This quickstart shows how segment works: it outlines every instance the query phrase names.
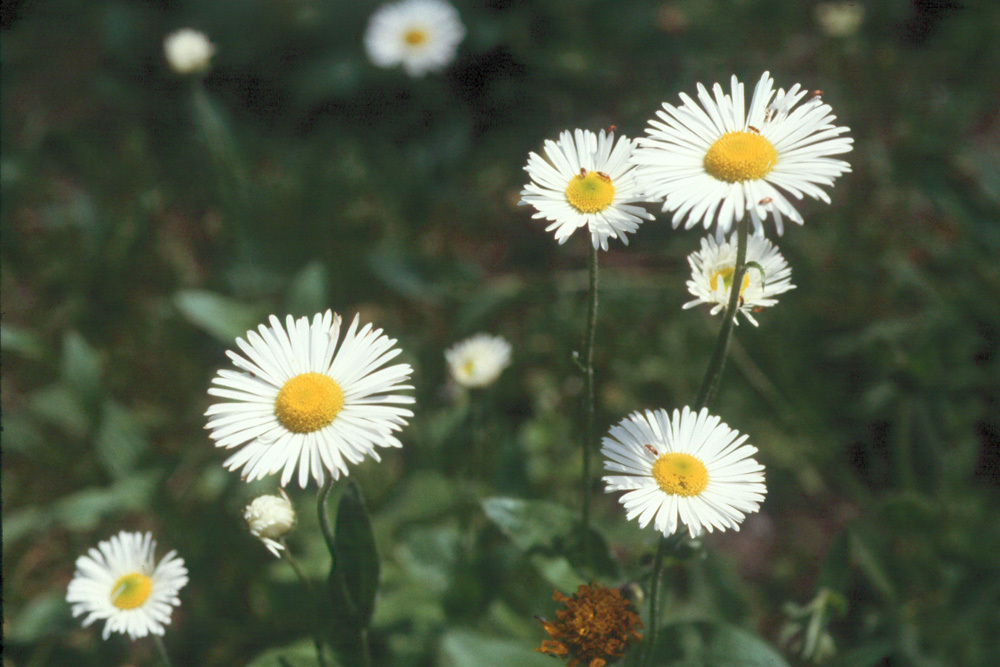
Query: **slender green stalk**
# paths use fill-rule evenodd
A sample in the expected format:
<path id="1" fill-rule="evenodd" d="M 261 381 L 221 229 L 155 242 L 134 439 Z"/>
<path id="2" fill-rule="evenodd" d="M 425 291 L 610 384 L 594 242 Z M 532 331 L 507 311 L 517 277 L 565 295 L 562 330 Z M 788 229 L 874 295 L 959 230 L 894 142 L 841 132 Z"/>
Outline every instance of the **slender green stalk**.
<path id="1" fill-rule="evenodd" d="M 327 500 L 333 486 L 334 481 L 332 478 L 327 480 L 318 495 L 318 513 L 320 526 L 329 551 L 331 554 L 335 553 L 335 540 L 332 526 L 329 519 L 329 513 Z"/>
<path id="2" fill-rule="evenodd" d="M 712 401 L 718 388 L 725 365 L 727 354 L 739 304 L 740 290 L 746 270 L 745 262 L 746 258 L 748 234 L 748 221 L 745 216 L 738 222 L 737 241 L 737 254 L 729 300 L 712 357 L 702 382 L 694 408 L 698 410 L 709 405 Z"/>
<path id="3" fill-rule="evenodd" d="M 650 665 L 654 650 L 658 626 L 657 620 L 658 616 L 658 597 L 664 557 L 667 549 L 668 537 L 662 537 L 659 542 L 654 560 L 650 585 L 649 604 L 649 630 L 645 638 L 646 645 L 645 658 L 645 663 Z"/>
<path id="4" fill-rule="evenodd" d="M 300 580 L 303 582 L 318 611 L 320 611 L 319 601 L 311 581 L 306 576 L 286 545 L 285 546 L 285 559 L 291 566 Z M 322 667 L 327 667 L 327 663 L 325 659 L 321 642 L 318 631 L 314 631 L 313 641 L 316 649 L 318 664 Z"/>
<path id="5" fill-rule="evenodd" d="M 590 469 L 592 453 L 595 446 L 595 399 L 593 358 L 597 316 L 598 298 L 598 273 L 597 250 L 591 242 L 589 256 L 589 295 L 588 312 L 582 364 L 585 382 L 585 431 L 582 439 L 583 453 L 583 499 L 582 522 L 584 540 L 585 562 L 589 562 L 589 536 L 592 486 Z"/>
<path id="6" fill-rule="evenodd" d="M 737 255 L 734 270 L 732 286 L 726 311 L 723 316 L 723 321 L 710 362 L 703 378 L 693 410 L 697 411 L 709 405 L 713 400 L 718 389 L 725 364 L 739 303 L 741 287 L 746 270 L 746 257 L 748 238 L 748 221 L 745 217 L 738 222 L 737 237 Z M 666 551 L 672 540 L 682 540 L 675 535 L 668 537 L 662 537 L 659 542 L 656 555 L 654 560 L 649 598 L 649 619 L 650 627 L 647 636 L 648 648 L 646 652 L 646 663 L 651 665 L 658 625 L 658 601 L 663 562 Z"/>
<path id="7" fill-rule="evenodd" d="M 318 510 L 320 526 L 331 555 L 335 553 L 335 538 L 332 526 L 329 519 L 329 513 L 327 500 L 335 480 L 329 479 L 324 485 L 318 496 Z M 363 667 L 370 667 L 371 660 L 367 628 L 358 626 L 358 645 L 360 650 Z M 356 610 L 352 610 L 352 614 L 356 614 Z"/>
<path id="8" fill-rule="evenodd" d="M 162 661 L 166 667 L 172 667 L 172 664 L 161 636 L 153 634 L 153 639 Z"/>

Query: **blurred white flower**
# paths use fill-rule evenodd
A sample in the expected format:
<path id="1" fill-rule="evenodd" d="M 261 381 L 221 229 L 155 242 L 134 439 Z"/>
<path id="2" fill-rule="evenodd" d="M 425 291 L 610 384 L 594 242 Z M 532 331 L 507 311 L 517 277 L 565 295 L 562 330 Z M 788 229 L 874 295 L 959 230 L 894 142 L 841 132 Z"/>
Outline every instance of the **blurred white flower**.
<path id="1" fill-rule="evenodd" d="M 749 213 L 755 232 L 763 233 L 762 221 L 772 212 L 778 234 L 783 233 L 783 215 L 802 225 L 802 217 L 790 203 L 785 192 L 800 200 L 805 195 L 831 202 L 819 185 L 832 186 L 834 178 L 851 170 L 848 163 L 828 156 L 852 151 L 852 138 L 838 136 L 850 130 L 833 125 L 832 107 L 822 102 L 821 91 L 807 92 L 797 83 L 786 92 L 783 88 L 774 93 L 772 77 L 765 71 L 755 88 L 747 110 L 745 106 L 744 85 L 733 75 L 729 94 L 716 82 L 711 93 L 701 84 L 697 85 L 700 105 L 683 92 L 680 96 L 683 103 L 679 108 L 665 102 L 633 153 L 638 185 L 652 199 L 663 200 L 662 211 L 672 211 L 674 228 L 684 221 L 686 229 L 701 224 L 707 229 L 716 224 L 716 239 L 722 239 L 732 226 Z M 808 95 L 807 101 L 796 108 L 797 103 Z"/>
<path id="2" fill-rule="evenodd" d="M 607 492 L 627 491 L 619 500 L 627 511 L 627 519 L 637 518 L 641 528 L 651 523 L 665 536 L 674 534 L 683 523 L 694 538 L 704 531 L 737 529 L 747 513 L 756 512 L 766 492 L 763 466 L 751 457 L 758 449 L 745 443 L 747 436 L 741 435 L 704 409 L 696 413 L 685 407 L 682 411 L 674 410 L 672 416 L 665 410 L 635 412 L 613 427 L 602 441 L 602 453 L 606 458 L 604 466 L 607 471 L 624 474 L 604 476 Z"/>
<path id="3" fill-rule="evenodd" d="M 401 65 L 410 77 L 420 77 L 429 72 L 440 71 L 454 59 L 458 46 L 465 36 L 466 31 L 457 11 L 453 6 L 442 0 L 405 0 L 396 3 L 384 5 L 375 11 L 369 21 L 364 40 L 368 56 L 375 65 L 385 68 Z"/>
<path id="4" fill-rule="evenodd" d="M 164 39 L 163 47 L 166 59 L 170 67 L 177 73 L 183 75 L 204 73 L 209 67 L 210 61 L 215 52 L 215 47 L 203 33 L 189 28 L 185 28 L 170 34 Z"/>
<path id="5" fill-rule="evenodd" d="M 564 244 L 575 230 L 585 226 L 589 228 L 593 247 L 608 250 L 608 238 L 617 238 L 627 245 L 627 234 L 635 232 L 643 220 L 653 219 L 652 215 L 636 204 L 646 200 L 635 181 L 633 165 L 629 162 L 636 142 L 623 136 L 616 143 L 613 132 L 595 134 L 588 130 L 577 129 L 573 132 L 563 131 L 557 141 L 545 140 L 544 149 L 547 160 L 532 151 L 525 168 L 532 180 L 522 190 L 520 204 L 533 206 L 538 211 L 532 217 L 551 221 L 545 231 L 555 231 L 555 239 Z"/>
<path id="6" fill-rule="evenodd" d="M 261 540 L 264 544 L 275 556 L 280 558 L 284 545 L 280 540 L 294 527 L 297 519 L 293 505 L 282 490 L 282 496 L 270 495 L 262 495 L 253 500 L 245 509 L 244 518 L 251 534 Z"/>
<path id="7" fill-rule="evenodd" d="M 310 319 L 286 317 L 285 326 L 272 314 L 269 327 L 263 324 L 235 342 L 244 355 L 226 351 L 237 370 L 218 370 L 208 394 L 230 400 L 209 406 L 207 428 L 217 447 L 239 449 L 223 463 L 230 470 L 243 468 L 242 477 L 250 482 L 281 471 L 281 487 L 287 485 L 298 466 L 298 484 L 304 488 L 310 477 L 322 485 L 327 472 L 335 479 L 348 472 L 348 463 L 360 463 L 367 456 L 380 460 L 376 447 L 402 447 L 396 434 L 414 413 L 400 405 L 414 403 L 413 397 L 392 392 L 413 389 L 406 383 L 413 369 L 407 364 L 385 365 L 401 352 L 393 340 L 368 324 L 360 328 L 357 315 L 342 336 L 342 317 L 329 310 Z"/>
<path id="8" fill-rule="evenodd" d="M 97 620 L 106 620 L 102 635 L 106 640 L 112 632 L 128 634 L 132 640 L 151 634 L 162 635 L 170 622 L 173 608 L 181 604 L 177 594 L 188 582 L 188 573 L 183 560 L 170 550 L 157 565 L 154 560 L 155 542 L 150 533 L 141 534 L 122 531 L 108 540 L 99 542 L 97 549 L 89 549 L 88 555 L 79 557 L 76 562 L 76 571 L 67 591 L 67 601 L 72 604 L 72 616 L 87 614 L 82 623 L 85 628 Z"/>
<path id="9" fill-rule="evenodd" d="M 511 363 L 511 344 L 502 337 L 481 333 L 454 345 L 444 352 L 451 375 L 458 384 L 472 388 L 481 388 L 493 383 Z"/>
<path id="10" fill-rule="evenodd" d="M 849 37 L 856 34 L 864 17 L 865 9 L 859 2 L 846 1 L 844 2 L 821 2 L 814 6 L 814 16 L 822 31 L 830 37 Z"/>
<path id="11" fill-rule="evenodd" d="M 738 309 L 754 326 L 759 325 L 751 313 L 755 310 L 775 305 L 777 301 L 774 297 L 794 288 L 790 280 L 790 267 L 773 243 L 762 236 L 751 235 L 748 239 L 746 262 L 754 264 L 748 266 L 743 278 Z M 701 249 L 687 256 L 693 275 L 686 284 L 690 293 L 697 298 L 682 305 L 686 309 L 702 304 L 713 304 L 712 316 L 722 312 L 728 304 L 736 262 L 737 246 L 735 232 L 728 241 L 720 242 L 710 237 L 701 239 Z"/>

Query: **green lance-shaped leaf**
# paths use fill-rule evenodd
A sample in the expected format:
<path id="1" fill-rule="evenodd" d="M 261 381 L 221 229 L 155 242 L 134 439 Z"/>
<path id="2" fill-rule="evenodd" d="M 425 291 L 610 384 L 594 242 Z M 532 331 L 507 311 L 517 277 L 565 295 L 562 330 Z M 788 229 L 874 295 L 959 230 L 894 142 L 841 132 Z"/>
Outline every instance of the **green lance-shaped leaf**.
<path id="1" fill-rule="evenodd" d="M 330 578 L 332 602 L 336 604 L 346 602 L 358 628 L 367 628 L 373 612 L 375 596 L 378 586 L 380 568 L 370 518 L 361 493 L 354 481 L 349 479 L 341 496 L 337 512 L 336 527 L 331 554 L 333 561 Z M 346 599 L 338 600 L 342 592 Z"/>

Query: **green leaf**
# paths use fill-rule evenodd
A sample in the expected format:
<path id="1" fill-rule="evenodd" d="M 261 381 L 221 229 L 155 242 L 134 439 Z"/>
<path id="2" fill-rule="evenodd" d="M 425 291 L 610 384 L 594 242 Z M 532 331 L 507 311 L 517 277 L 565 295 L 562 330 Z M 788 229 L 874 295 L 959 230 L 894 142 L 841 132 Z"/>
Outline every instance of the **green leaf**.
<path id="1" fill-rule="evenodd" d="M 326 267 L 320 261 L 313 261 L 306 265 L 292 280 L 288 287 L 286 301 L 288 312 L 298 316 L 308 316 L 325 311 L 328 307 L 328 281 Z"/>
<path id="2" fill-rule="evenodd" d="M 703 665 L 707 667 L 790 667 L 783 656 L 765 640 L 753 633 L 731 624 L 708 621 L 671 623 L 660 633 L 653 655 L 653 664 L 658 666 L 668 664 Z"/>
<path id="3" fill-rule="evenodd" d="M 316 647 L 312 639 L 303 639 L 286 646 L 268 649 L 254 657 L 245 667 L 317 667 L 321 664 L 317 657 Z M 324 657 L 329 667 L 337 667 L 341 664 L 328 651 L 324 649 Z"/>
<path id="4" fill-rule="evenodd" d="M 84 490 L 62 498 L 52 506 L 56 520 L 70 529 L 82 531 L 91 530 L 98 525 L 102 517 L 106 516 L 147 509 L 158 479 L 158 473 L 150 472 L 125 478 L 108 487 L 97 487 Z"/>
<path id="5" fill-rule="evenodd" d="M 17 354 L 33 361 L 38 361 L 44 359 L 46 355 L 45 347 L 35 333 L 25 328 L 14 325 L 6 324 L 0 326 L 0 347 L 3 351 Z"/>
<path id="6" fill-rule="evenodd" d="M 486 515 L 517 547 L 526 552 L 535 549 L 555 550 L 560 544 L 563 538 L 574 531 L 577 515 L 561 505 L 544 501 L 534 501 L 505 497 L 485 498 L 481 504 Z"/>
<path id="7" fill-rule="evenodd" d="M 102 372 L 102 363 L 99 355 L 76 331 L 70 331 L 64 336 L 61 359 L 61 374 L 67 385 L 82 398 L 87 401 L 91 400 L 98 395 Z"/>
<path id="8" fill-rule="evenodd" d="M 33 422 L 22 413 L 11 413 L 3 415 L 3 446 L 5 450 L 30 455 L 36 452 L 43 443 L 43 437 Z"/>
<path id="9" fill-rule="evenodd" d="M 835 537 L 828 550 L 819 574 L 817 588 L 827 588 L 842 594 L 846 589 L 850 572 L 850 542 L 848 530 L 842 530 Z"/>
<path id="10" fill-rule="evenodd" d="M 63 591 L 54 591 L 39 595 L 31 599 L 15 614 L 8 614 L 4 632 L 4 639 L 16 643 L 32 643 L 46 636 L 60 631 L 69 617 L 69 609 Z"/>
<path id="11" fill-rule="evenodd" d="M 894 642 L 882 638 L 881 640 L 873 640 L 851 649 L 838 656 L 833 660 L 832 665 L 839 667 L 874 667 L 887 664 L 887 659 L 894 650 Z"/>
<path id="12" fill-rule="evenodd" d="M 528 556 L 529 562 L 547 582 L 564 593 L 572 593 L 579 585 L 588 583 L 573 567 L 565 557 L 554 557 L 536 553 Z"/>
<path id="13" fill-rule="evenodd" d="M 866 530 L 860 526 L 855 526 L 850 529 L 850 539 L 852 558 L 862 572 L 866 575 L 869 580 L 889 601 L 896 600 L 896 589 L 892 582 L 885 564 L 885 559 L 877 545 L 877 540 Z"/>
<path id="14" fill-rule="evenodd" d="M 32 392 L 27 399 L 27 408 L 31 415 L 43 422 L 58 427 L 67 435 L 77 438 L 84 438 L 90 429 L 91 420 L 80 399 L 79 395 L 62 382 L 59 382 Z"/>
<path id="15" fill-rule="evenodd" d="M 259 305 L 249 305 L 231 298 L 201 290 L 186 290 L 177 293 L 174 298 L 175 304 L 185 319 L 208 333 L 224 344 L 231 345 L 237 337 L 245 336 L 247 332 L 258 325 L 266 315 L 266 309 Z"/>
<path id="16" fill-rule="evenodd" d="M 706 630 L 708 638 L 705 654 L 705 662 L 714 667 L 788 667 L 788 664 L 780 653 L 767 642 L 757 635 L 741 628 L 727 624 L 719 624 Z"/>
<path id="17" fill-rule="evenodd" d="M 453 630 L 442 636 L 437 663 L 443 667 L 510 667 L 514 664 L 518 667 L 553 667 L 554 663 L 552 657 L 536 652 L 532 646 L 521 640 L 509 640 L 467 630 Z"/>
<path id="18" fill-rule="evenodd" d="M 147 508 L 158 480 L 158 473 L 146 473 L 125 478 L 108 487 L 93 487 L 65 496 L 43 508 L 35 506 L 3 513 L 3 543 L 4 549 L 24 538 L 41 532 L 54 523 L 79 531 L 91 530 L 97 527 L 103 517 Z"/>
<path id="19" fill-rule="evenodd" d="M 379 581 L 379 561 L 369 515 L 359 488 L 353 480 L 349 480 L 339 502 L 336 522 L 334 566 L 343 578 L 347 593 L 358 615 L 360 627 L 368 627 L 374 607 L 374 603 Z"/>
<path id="20" fill-rule="evenodd" d="M 131 471 L 140 456 L 148 450 L 149 446 L 147 435 L 143 426 L 128 410 L 116 402 L 109 400 L 102 405 L 100 422 L 94 444 L 99 458 L 104 467 L 113 478 L 121 478 Z"/>

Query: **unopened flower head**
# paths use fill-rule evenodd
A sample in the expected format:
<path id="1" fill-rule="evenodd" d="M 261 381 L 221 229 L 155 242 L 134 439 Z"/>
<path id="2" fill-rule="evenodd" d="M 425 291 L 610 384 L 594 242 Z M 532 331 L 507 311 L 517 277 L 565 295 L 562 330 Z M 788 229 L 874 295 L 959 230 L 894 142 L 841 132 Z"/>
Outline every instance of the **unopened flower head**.
<path id="1" fill-rule="evenodd" d="M 757 511 L 765 495 L 764 468 L 751 457 L 758 449 L 745 443 L 747 437 L 731 429 L 705 409 L 696 413 L 687 407 L 670 415 L 665 409 L 634 413 L 612 428 L 602 442 L 605 470 L 617 474 L 604 477 L 607 492 L 627 491 L 620 499 L 629 519 L 637 518 L 641 528 L 651 523 L 665 536 L 674 534 L 683 523 L 693 538 L 705 531 L 738 529 L 746 514 Z"/>
<path id="2" fill-rule="evenodd" d="M 742 281 L 738 309 L 754 326 L 758 324 L 751 312 L 774 305 L 778 302 L 774 297 L 795 288 L 790 279 L 791 270 L 784 258 L 774 245 L 766 237 L 753 235 L 748 238 L 746 261 L 748 265 Z M 735 233 L 729 239 L 721 243 L 710 237 L 702 238 L 700 250 L 689 255 L 688 260 L 692 270 L 691 280 L 687 281 L 688 291 L 697 298 L 684 304 L 683 309 L 691 308 L 700 304 L 712 304 L 711 314 L 715 315 L 723 311 L 728 304 L 735 268 L 737 249 Z"/>
<path id="3" fill-rule="evenodd" d="M 633 165 L 629 162 L 636 142 L 623 136 L 616 143 L 613 132 L 600 131 L 596 136 L 592 131 L 578 129 L 573 132 L 563 131 L 558 141 L 546 140 L 543 147 L 547 160 L 532 151 L 525 168 L 532 180 L 522 190 L 520 204 L 532 205 L 538 211 L 531 217 L 551 220 L 545 231 L 554 231 L 556 240 L 562 245 L 577 228 L 588 226 L 594 248 L 608 249 L 608 238 L 617 238 L 627 245 L 627 234 L 635 232 L 643 220 L 653 219 L 652 215 L 636 204 L 646 200 L 635 181 Z"/>
<path id="4" fill-rule="evenodd" d="M 556 611 L 556 621 L 542 620 L 543 627 L 550 636 L 536 651 L 570 659 L 566 667 L 602 667 L 621 658 L 630 647 L 642 639 L 638 629 L 643 628 L 643 624 L 629 601 L 623 597 L 618 589 L 593 584 L 579 586 L 572 598 L 561 594 L 558 590 L 554 591 L 553 599 L 565 607 Z"/>
<path id="5" fill-rule="evenodd" d="M 210 406 L 207 412 L 210 435 L 217 447 L 238 449 L 224 464 L 229 470 L 242 469 L 243 478 L 250 481 L 281 472 L 281 486 L 287 485 L 298 467 L 298 484 L 304 488 L 310 478 L 322 485 L 327 473 L 335 479 L 348 472 L 348 464 L 358 464 L 367 456 L 380 460 L 376 447 L 402 447 L 396 434 L 414 413 L 402 406 L 414 403 L 413 397 L 395 392 L 413 389 L 406 383 L 413 370 L 408 364 L 386 365 L 401 352 L 392 340 L 370 324 L 360 327 L 357 315 L 344 332 L 341 317 L 328 310 L 309 319 L 287 317 L 284 325 L 272 314 L 268 323 L 235 342 L 243 354 L 227 352 L 237 370 L 220 370 L 213 379 L 209 394 L 229 400 Z"/>
<path id="6" fill-rule="evenodd" d="M 852 36 L 856 34 L 863 20 L 865 10 L 859 1 L 827 1 L 821 2 L 814 6 L 814 14 L 817 22 L 824 33 L 831 37 L 843 38 Z"/>
<path id="7" fill-rule="evenodd" d="M 297 518 L 293 505 L 285 495 L 262 495 L 253 500 L 245 509 L 244 518 L 251 534 L 261 540 L 264 544 L 276 557 L 280 557 L 280 553 L 285 547 L 280 540 L 294 527 Z"/>
<path id="8" fill-rule="evenodd" d="M 511 358 L 511 344 L 502 337 L 481 333 L 454 345 L 444 352 L 452 378 L 460 385 L 472 388 L 479 388 L 491 385 L 510 364 Z"/>
<path id="9" fill-rule="evenodd" d="M 716 237 L 721 240 L 733 225 L 749 213 L 755 232 L 763 233 L 762 221 L 772 214 L 778 234 L 782 234 L 784 216 L 800 224 L 804 221 L 786 195 L 801 199 L 806 195 L 830 203 L 830 198 L 820 186 L 832 186 L 836 177 L 851 170 L 848 163 L 829 156 L 851 152 L 853 140 L 843 135 L 849 128 L 835 126 L 831 107 L 822 101 L 821 91 L 804 91 L 799 84 L 774 92 L 772 79 L 766 71 L 755 87 L 749 106 L 745 108 L 744 85 L 733 75 L 729 94 L 717 82 L 710 91 L 698 83 L 698 103 L 682 92 L 679 108 L 665 102 L 633 155 L 639 185 L 651 199 L 663 200 L 663 211 L 673 211 L 673 227 L 703 225 L 707 230 L 716 224 Z"/>
<path id="10" fill-rule="evenodd" d="M 165 38 L 163 46 L 166 59 L 170 67 L 177 73 L 183 75 L 204 73 L 209 67 L 211 59 L 215 52 L 215 47 L 203 33 L 189 28 L 185 28 L 170 34 Z"/>
<path id="11" fill-rule="evenodd" d="M 466 31 L 457 11 L 453 6 L 442 0 L 404 0 L 400 2 L 384 5 L 371 16 L 364 39 L 365 46 L 369 57 L 375 65 L 385 68 L 401 65 L 410 77 L 420 77 L 429 72 L 440 71 L 453 61 L 459 44 L 464 39 Z"/>
<path id="12" fill-rule="evenodd" d="M 67 601 L 71 604 L 73 617 L 87 614 L 82 623 L 85 628 L 98 620 L 105 620 L 102 636 L 106 640 L 112 632 L 127 634 L 133 640 L 150 634 L 163 635 L 171 620 L 173 608 L 180 605 L 178 594 L 188 581 L 188 573 L 183 560 L 170 550 L 157 565 L 154 559 L 156 543 L 151 534 L 130 533 L 124 531 L 88 550 L 88 555 L 79 557 L 76 562 L 76 572 L 67 590 Z"/>

